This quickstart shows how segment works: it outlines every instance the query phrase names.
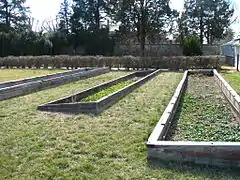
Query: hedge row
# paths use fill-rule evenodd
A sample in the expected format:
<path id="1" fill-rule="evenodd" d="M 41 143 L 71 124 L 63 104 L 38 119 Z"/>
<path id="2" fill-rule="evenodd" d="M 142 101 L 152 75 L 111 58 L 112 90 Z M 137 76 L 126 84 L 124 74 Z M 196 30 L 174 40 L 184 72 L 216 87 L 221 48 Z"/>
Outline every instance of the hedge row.
<path id="1" fill-rule="evenodd" d="M 65 67 L 74 69 L 80 67 L 101 67 L 105 66 L 119 68 L 158 68 L 176 70 L 180 69 L 201 68 L 214 68 L 218 69 L 226 62 L 225 57 L 221 56 L 195 56 L 189 57 L 184 56 L 164 57 L 143 57 L 145 58 L 129 56 L 115 57 L 91 56 L 76 56 L 60 55 L 58 56 L 20 56 L 18 57 L 12 56 L 0 58 L 0 67 L 10 68 L 14 67 L 23 68 L 40 68 L 42 67 L 47 68 L 49 67 L 54 68 L 58 68 Z"/>

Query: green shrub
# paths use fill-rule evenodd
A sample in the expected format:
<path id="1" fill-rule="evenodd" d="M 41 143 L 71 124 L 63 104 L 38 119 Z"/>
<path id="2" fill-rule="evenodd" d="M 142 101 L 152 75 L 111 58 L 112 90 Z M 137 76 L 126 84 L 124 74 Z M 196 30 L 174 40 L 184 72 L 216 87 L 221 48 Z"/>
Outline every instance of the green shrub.
<path id="1" fill-rule="evenodd" d="M 195 56 L 202 55 L 201 45 L 200 40 L 198 37 L 194 36 L 189 36 L 184 38 L 182 43 L 183 49 L 183 54 L 186 56 Z"/>
<path id="2" fill-rule="evenodd" d="M 133 69 L 145 68 L 168 69 L 173 70 L 197 68 L 214 68 L 218 69 L 222 66 L 225 61 L 225 57 L 221 56 L 183 56 L 161 57 L 145 57 L 143 58 L 131 56 L 116 57 L 96 56 L 75 56 L 62 55 L 58 56 L 18 56 L 20 57 L 12 56 L 0 58 L 0 65 L 5 67 L 10 68 L 14 66 L 25 68 L 26 67 L 34 67 L 38 68 L 42 67 L 46 68 L 50 67 L 54 68 L 58 68 L 65 67 L 74 69 L 80 67 L 104 67 L 106 66 L 112 68 L 112 67 L 117 68 L 135 68 Z"/>

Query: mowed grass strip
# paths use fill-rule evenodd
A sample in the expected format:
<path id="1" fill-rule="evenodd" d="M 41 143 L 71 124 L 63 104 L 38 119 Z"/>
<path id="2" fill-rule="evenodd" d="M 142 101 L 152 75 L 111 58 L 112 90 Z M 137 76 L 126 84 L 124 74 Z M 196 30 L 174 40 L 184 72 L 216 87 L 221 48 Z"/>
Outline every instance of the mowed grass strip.
<path id="1" fill-rule="evenodd" d="M 54 70 L 48 69 L 50 70 L 44 69 L 40 70 L 30 69 L 0 69 L 0 82 L 2 82 L 14 80 L 19 80 L 21 79 L 34 77 L 43 75 L 52 74 L 59 72 L 67 71 L 68 70 L 56 69 L 52 69 Z"/>
<path id="2" fill-rule="evenodd" d="M 139 88 L 102 113 L 100 116 L 86 115 L 70 115 L 46 113 L 35 111 L 38 105 L 63 96 L 68 95 L 77 90 L 83 90 L 103 82 L 110 79 L 114 76 L 120 76 L 121 73 L 109 73 L 104 75 L 36 93 L 22 97 L 0 102 L 0 124 L 1 128 L 0 135 L 0 179 L 113 179 L 190 179 L 238 179 L 238 175 L 233 171 L 225 169 L 221 170 L 212 168 L 192 167 L 181 165 L 170 164 L 162 167 L 151 166 L 147 163 L 145 142 L 152 131 L 169 101 L 183 74 L 175 73 L 162 73 Z"/>
<path id="3" fill-rule="evenodd" d="M 226 73 L 221 73 L 221 74 L 223 77 L 232 87 L 239 95 L 240 93 L 240 72 L 224 72 Z"/>
<path id="4" fill-rule="evenodd" d="M 215 141 L 236 142 L 240 142 L 240 125 L 232 113 L 230 105 L 225 98 L 214 78 L 215 77 L 199 76 L 189 76 L 188 86 L 186 92 L 183 97 L 179 108 L 176 117 L 175 122 L 172 127 L 172 140 L 177 141 Z"/>

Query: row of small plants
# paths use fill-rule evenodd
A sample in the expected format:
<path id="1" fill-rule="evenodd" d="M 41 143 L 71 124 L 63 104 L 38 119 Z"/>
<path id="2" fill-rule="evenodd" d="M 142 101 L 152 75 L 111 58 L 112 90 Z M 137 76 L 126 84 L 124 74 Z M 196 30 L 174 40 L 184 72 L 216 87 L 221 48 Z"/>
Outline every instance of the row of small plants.
<path id="1" fill-rule="evenodd" d="M 117 84 L 104 89 L 102 89 L 102 90 L 87 97 L 81 100 L 83 102 L 91 102 L 96 101 L 117 91 L 131 84 L 139 79 L 139 78 L 134 77 L 136 78 L 130 79 L 131 80 L 121 82 Z"/>
<path id="2" fill-rule="evenodd" d="M 173 125 L 171 131 L 171 140 L 178 141 L 213 141 L 236 142 L 240 142 L 240 127 L 237 121 L 231 112 L 230 105 L 226 102 L 220 101 L 219 99 L 220 94 L 216 93 L 214 97 L 210 94 L 199 93 L 199 92 L 194 93 L 187 91 L 183 96 L 181 100 L 179 109 L 175 118 L 176 120 Z"/>

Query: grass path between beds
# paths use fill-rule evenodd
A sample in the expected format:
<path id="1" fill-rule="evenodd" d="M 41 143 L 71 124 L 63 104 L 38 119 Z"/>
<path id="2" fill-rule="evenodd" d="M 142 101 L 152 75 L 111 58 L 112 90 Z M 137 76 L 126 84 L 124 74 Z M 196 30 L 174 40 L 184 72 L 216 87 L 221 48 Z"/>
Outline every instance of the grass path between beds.
<path id="1" fill-rule="evenodd" d="M 56 69 L 52 69 L 54 70 L 48 69 L 50 70 L 44 69 L 40 70 L 28 69 L 0 69 L 0 82 L 4 82 L 14 80 L 19 80 L 21 79 L 34 77 L 43 75 L 52 74 L 59 72 L 67 71 L 68 70 Z"/>

